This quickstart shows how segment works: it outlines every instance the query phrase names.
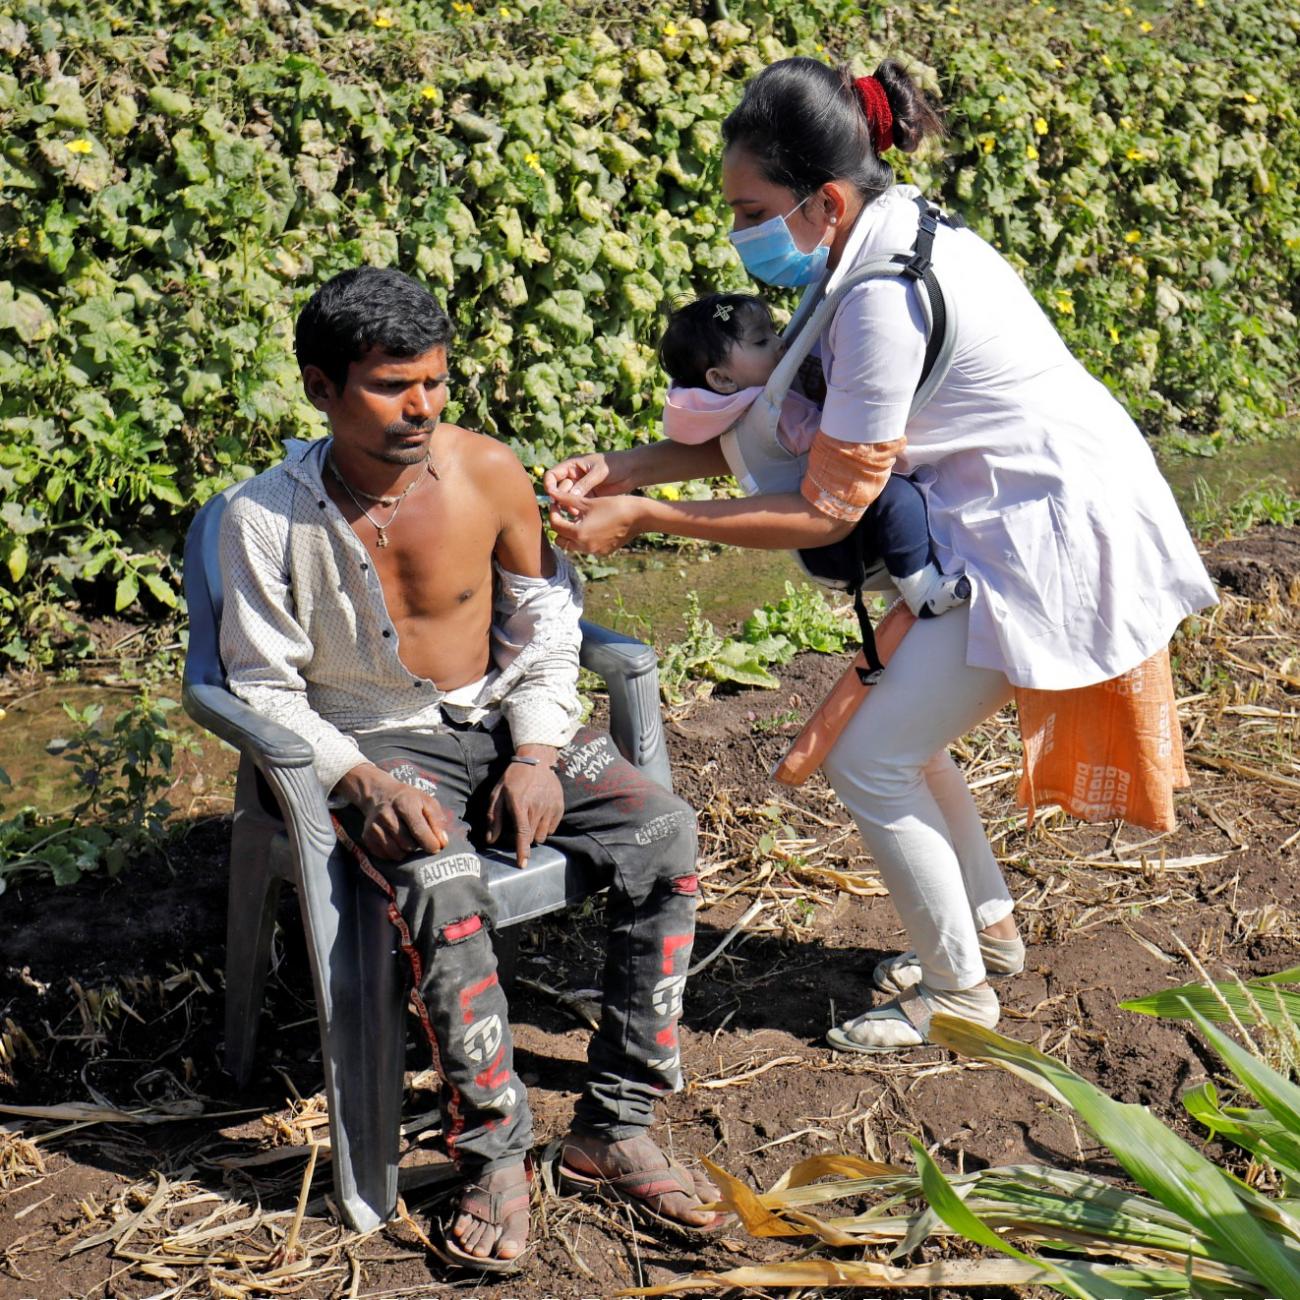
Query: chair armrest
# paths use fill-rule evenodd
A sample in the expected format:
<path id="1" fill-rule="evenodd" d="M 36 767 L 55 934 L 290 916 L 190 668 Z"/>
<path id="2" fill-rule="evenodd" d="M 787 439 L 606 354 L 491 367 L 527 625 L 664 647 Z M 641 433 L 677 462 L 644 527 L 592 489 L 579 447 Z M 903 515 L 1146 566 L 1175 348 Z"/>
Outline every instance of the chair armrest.
<path id="1" fill-rule="evenodd" d="M 620 751 L 630 762 L 666 788 L 671 789 L 671 773 L 660 714 L 657 656 L 653 648 L 631 637 L 583 620 L 580 659 L 582 666 L 602 677 L 608 689 L 610 704 L 610 733 Z"/>
<path id="2" fill-rule="evenodd" d="M 262 716 L 224 687 L 208 683 L 187 683 L 182 689 L 182 701 L 186 712 L 194 720 L 261 764 L 279 768 L 307 767 L 313 763 L 314 753 L 307 741 L 291 730 Z"/>

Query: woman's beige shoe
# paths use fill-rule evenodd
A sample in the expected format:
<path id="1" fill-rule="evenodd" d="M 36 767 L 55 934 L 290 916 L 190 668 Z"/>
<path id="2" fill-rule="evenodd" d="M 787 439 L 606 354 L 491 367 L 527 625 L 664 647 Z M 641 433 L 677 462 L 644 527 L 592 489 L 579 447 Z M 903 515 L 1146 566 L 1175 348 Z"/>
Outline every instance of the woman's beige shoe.
<path id="1" fill-rule="evenodd" d="M 1005 979 L 1022 973 L 1025 967 L 1026 947 L 1021 939 L 1003 940 L 979 935 L 979 947 L 989 980 Z M 918 953 L 913 950 L 878 963 L 873 970 L 873 983 L 880 991 L 896 995 L 921 982 L 922 974 Z"/>
<path id="2" fill-rule="evenodd" d="M 939 1013 L 956 1016 L 990 1028 L 995 1028 L 1000 1018 L 1000 1005 L 996 994 L 989 988 L 955 991 L 933 990 L 918 982 L 890 1001 L 828 1031 L 827 1042 L 837 1050 L 873 1054 L 904 1050 L 929 1044 L 928 1032 L 932 1014 Z"/>

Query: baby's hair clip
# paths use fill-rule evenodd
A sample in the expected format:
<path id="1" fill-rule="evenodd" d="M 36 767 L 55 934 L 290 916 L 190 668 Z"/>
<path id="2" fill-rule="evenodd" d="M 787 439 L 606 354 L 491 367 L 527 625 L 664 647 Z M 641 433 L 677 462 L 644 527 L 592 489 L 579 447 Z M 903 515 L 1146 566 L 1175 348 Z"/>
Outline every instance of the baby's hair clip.
<path id="1" fill-rule="evenodd" d="M 715 308 L 714 318 L 728 323 L 734 311 L 734 305 L 727 303 L 718 303 Z"/>

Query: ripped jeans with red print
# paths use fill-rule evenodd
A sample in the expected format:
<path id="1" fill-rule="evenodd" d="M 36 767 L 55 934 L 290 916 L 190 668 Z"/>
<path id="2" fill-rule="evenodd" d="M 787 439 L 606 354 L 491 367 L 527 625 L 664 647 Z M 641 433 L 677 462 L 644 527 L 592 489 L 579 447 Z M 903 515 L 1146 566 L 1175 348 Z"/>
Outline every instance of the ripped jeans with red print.
<path id="1" fill-rule="evenodd" d="M 487 801 L 514 753 L 507 725 L 448 727 L 435 733 L 381 732 L 356 737 L 367 758 L 398 778 L 431 794 L 456 818 L 447 847 L 439 855 L 418 854 L 398 863 L 357 853 L 363 869 L 392 899 L 391 913 L 412 975 L 414 1002 L 441 1079 L 444 1131 L 450 1156 L 465 1173 L 482 1173 L 517 1162 L 532 1144 L 531 1117 L 524 1088 L 515 1073 L 506 997 L 498 981 L 490 932 L 494 910 L 474 845 L 486 826 Z M 607 942 L 601 1023 L 589 1046 L 588 1082 L 576 1108 L 574 1129 L 612 1142 L 635 1136 L 651 1124 L 655 1099 L 681 1086 L 677 1025 L 692 946 L 697 899 L 695 815 L 689 806 L 624 760 L 607 734 L 585 727 L 561 753 L 555 768 L 565 799 L 564 818 L 547 842 L 590 870 L 597 887 L 607 885 Z M 341 813 L 344 839 L 355 852 L 361 834 L 361 815 L 351 807 Z"/>

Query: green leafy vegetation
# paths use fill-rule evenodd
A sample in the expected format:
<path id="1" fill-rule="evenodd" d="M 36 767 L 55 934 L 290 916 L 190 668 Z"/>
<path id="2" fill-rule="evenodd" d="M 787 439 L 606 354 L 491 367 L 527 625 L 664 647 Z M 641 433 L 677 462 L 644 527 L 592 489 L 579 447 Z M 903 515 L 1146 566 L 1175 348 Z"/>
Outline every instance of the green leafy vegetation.
<path id="1" fill-rule="evenodd" d="M 1229 1073 L 1233 1089 L 1252 1105 L 1224 1105 L 1214 1084 L 1206 1083 L 1185 1094 L 1184 1107 L 1212 1136 L 1249 1157 L 1255 1166 L 1248 1180 L 1233 1174 L 1229 1156 L 1216 1159 L 1187 1144 L 1143 1106 L 1119 1103 L 1061 1063 L 1031 1047 L 953 1017 L 935 1017 L 932 1039 L 968 1056 L 997 1063 L 1078 1113 L 1147 1195 L 1083 1221 L 1083 1216 L 1035 1215 L 1031 1207 L 1022 1208 L 1017 1226 L 1022 1234 L 1031 1227 L 1052 1255 L 1036 1257 L 1063 1293 L 1091 1300 L 1119 1295 L 1141 1297 L 1185 1294 L 1255 1300 L 1300 1293 L 1300 1225 L 1292 1211 L 1300 1184 L 1300 1090 L 1294 1081 L 1300 1038 L 1295 995 L 1278 987 L 1300 979 L 1300 968 L 1246 983 L 1186 986 L 1123 1004 L 1130 1009 L 1192 1023 Z M 947 1181 L 919 1145 L 913 1143 L 927 1196 L 934 1211 L 955 1231 L 981 1244 L 1024 1259 Z M 1269 1037 L 1276 1051 L 1273 1065 L 1247 1035 L 1246 1023 Z M 1109 1253 L 1130 1262 L 1124 1267 L 1081 1266 L 1082 1260 Z M 1249 1046 L 1243 1046 L 1211 1021 L 1232 1021 Z"/>
<path id="2" fill-rule="evenodd" d="M 8 880 L 22 874 L 46 875 L 57 885 L 74 883 L 86 873 L 101 871 L 116 877 L 141 853 L 154 852 L 167 836 L 167 820 L 173 809 L 166 799 L 173 783 L 173 758 L 180 748 L 196 749 L 195 742 L 169 724 L 168 714 L 177 707 L 174 701 L 153 697 L 147 689 L 109 724 L 99 704 L 78 708 L 64 704 L 64 711 L 75 728 L 70 737 L 52 742 L 48 749 L 69 763 L 66 812 L 48 813 L 26 804 L 12 812 L 0 803 L 0 893 Z M 9 776 L 0 770 L 0 786 L 13 788 Z"/>
<path id="3" fill-rule="evenodd" d="M 1271 478 L 1240 494 L 1228 495 L 1209 485 L 1204 478 L 1196 480 L 1188 521 L 1196 536 L 1208 542 L 1240 535 L 1261 524 L 1293 526 L 1300 520 L 1300 500 L 1282 478 Z"/>
<path id="4" fill-rule="evenodd" d="M 671 706 L 707 697 L 718 683 L 774 689 L 781 683 L 767 669 L 786 663 L 797 653 L 807 650 L 835 654 L 858 641 L 858 625 L 851 612 L 831 607 L 822 591 L 805 583 L 797 589 L 787 580 L 784 595 L 778 602 L 769 602 L 747 619 L 738 638 L 721 635 L 700 610 L 698 596 L 693 592 L 688 595 L 686 631 L 682 639 L 667 646 L 660 654 L 660 686 L 664 702 Z"/>
<path id="5" fill-rule="evenodd" d="M 316 432 L 319 420 L 299 396 L 290 323 L 313 286 L 356 262 L 402 265 L 447 299 L 457 325 L 452 416 L 507 440 L 533 469 L 590 446 L 619 447 L 654 435 L 664 387 L 652 353 L 666 302 L 710 288 L 743 285 L 717 188 L 720 123 L 753 73 L 786 53 L 853 58 L 865 72 L 885 53 L 903 55 L 951 110 L 944 152 L 896 160 L 901 173 L 952 203 L 1012 259 L 1078 355 L 1117 392 L 1150 434 L 1201 451 L 1276 427 L 1294 384 L 1295 287 L 1300 278 L 1299 10 L 1258 0 L 1174 0 L 1148 7 L 975 3 L 859 9 L 843 0 L 746 0 L 699 9 L 521 0 L 498 4 L 291 5 L 182 0 L 13 0 L 0 20 L 0 662 L 34 665 L 85 647 L 66 610 L 162 618 L 176 607 L 179 544 L 191 511 L 214 492 L 278 459 L 281 439 Z"/>

